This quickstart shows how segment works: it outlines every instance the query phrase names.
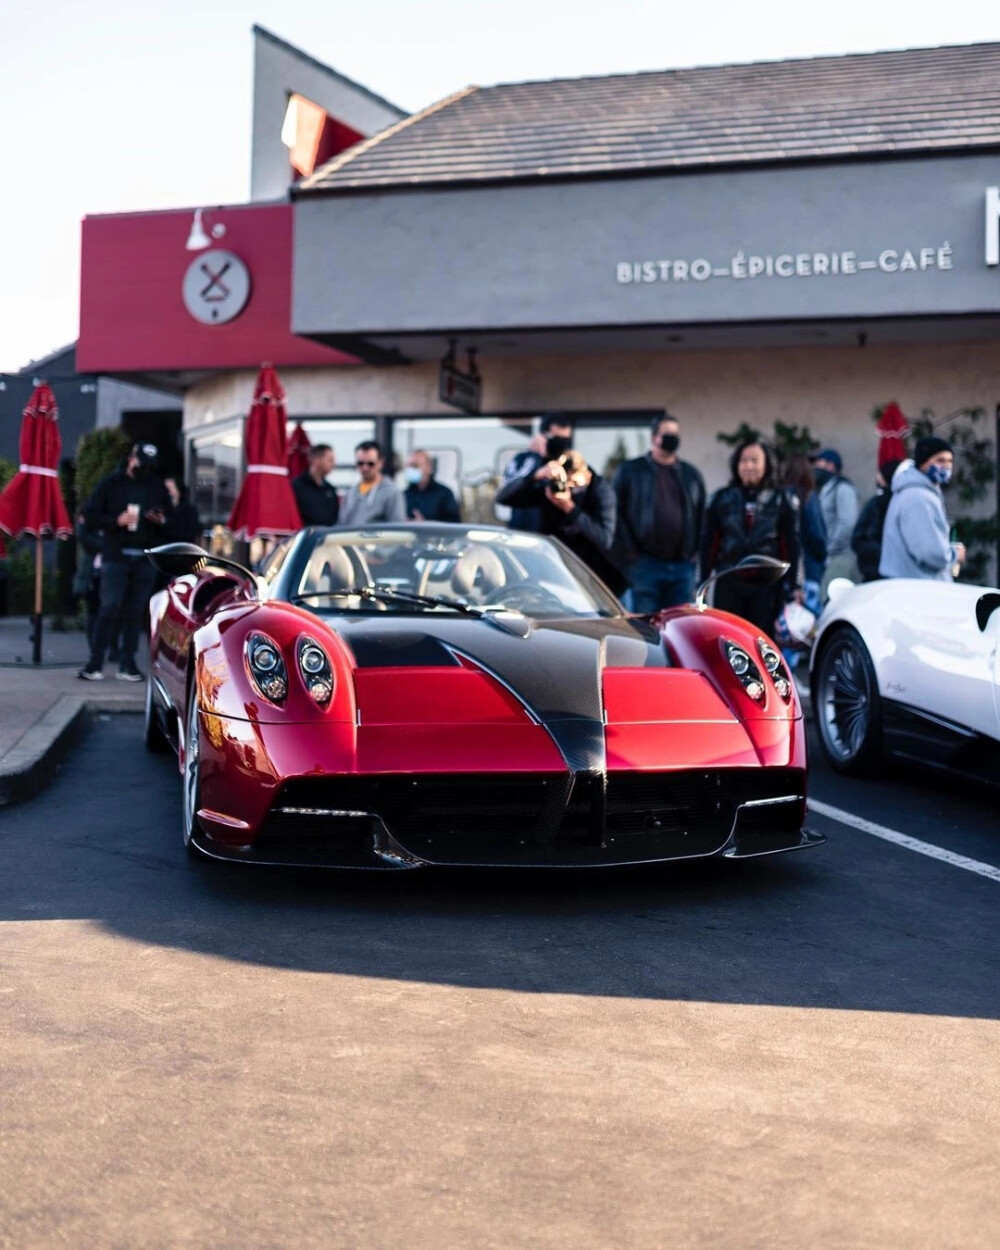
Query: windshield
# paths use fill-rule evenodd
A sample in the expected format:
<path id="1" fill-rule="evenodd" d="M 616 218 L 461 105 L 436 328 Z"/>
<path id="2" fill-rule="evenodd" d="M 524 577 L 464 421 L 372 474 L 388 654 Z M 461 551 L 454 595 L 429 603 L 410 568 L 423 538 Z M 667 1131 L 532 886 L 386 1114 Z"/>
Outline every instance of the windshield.
<path id="1" fill-rule="evenodd" d="M 622 606 L 574 555 L 542 537 L 507 530 L 450 526 L 420 525 L 366 530 L 332 530 L 313 534 L 314 542 L 302 557 L 298 574 L 287 584 L 287 597 L 319 613 L 368 612 L 474 612 L 510 610 L 541 619 L 623 615 Z"/>

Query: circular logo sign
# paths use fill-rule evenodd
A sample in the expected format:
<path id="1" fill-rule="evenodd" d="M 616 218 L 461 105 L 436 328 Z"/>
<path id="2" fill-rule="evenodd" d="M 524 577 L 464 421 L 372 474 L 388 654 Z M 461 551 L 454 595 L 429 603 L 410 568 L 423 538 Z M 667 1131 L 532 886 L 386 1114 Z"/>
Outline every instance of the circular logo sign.
<path id="1" fill-rule="evenodd" d="M 236 318 L 246 305 L 250 294 L 250 274 L 244 262 L 228 251 L 210 250 L 195 258 L 186 271 L 182 286 L 183 302 L 188 312 L 201 323 L 211 325 L 224 324 Z"/>

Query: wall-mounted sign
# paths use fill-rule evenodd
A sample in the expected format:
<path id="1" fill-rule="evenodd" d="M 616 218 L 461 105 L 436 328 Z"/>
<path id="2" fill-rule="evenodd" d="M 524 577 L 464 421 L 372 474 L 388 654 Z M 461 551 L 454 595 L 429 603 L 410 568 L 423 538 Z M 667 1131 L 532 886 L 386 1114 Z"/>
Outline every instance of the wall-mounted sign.
<path id="1" fill-rule="evenodd" d="M 455 341 L 452 340 L 448 351 L 440 362 L 439 373 L 439 397 L 441 401 L 470 414 L 480 413 L 482 381 L 475 362 L 475 349 L 468 349 L 468 372 L 461 372 L 455 362 Z"/>
<path id="2" fill-rule="evenodd" d="M 211 250 L 196 257 L 186 271 L 182 286 L 183 302 L 190 315 L 203 324 L 218 325 L 232 321 L 242 312 L 249 298 L 251 286 L 249 271 L 243 261 L 229 251 Z"/>
<path id="3" fill-rule="evenodd" d="M 930 270 L 949 270 L 953 268 L 952 248 L 947 241 L 939 245 L 886 248 L 871 256 L 852 250 L 749 255 L 740 250 L 719 264 L 705 257 L 674 259 L 619 261 L 616 267 L 617 282 L 622 285 L 664 282 L 703 282 L 713 279 L 755 279 L 850 276 L 867 271 L 890 273 L 920 272 Z"/>

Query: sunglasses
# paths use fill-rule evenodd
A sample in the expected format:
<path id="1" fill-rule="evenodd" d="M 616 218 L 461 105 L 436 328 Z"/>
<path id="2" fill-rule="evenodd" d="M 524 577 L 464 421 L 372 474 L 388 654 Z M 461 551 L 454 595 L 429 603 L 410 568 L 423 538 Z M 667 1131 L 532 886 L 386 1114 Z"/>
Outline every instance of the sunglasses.
<path id="1" fill-rule="evenodd" d="M 370 460 L 356 460 L 356 467 L 377 467 L 378 461 L 374 459 Z"/>

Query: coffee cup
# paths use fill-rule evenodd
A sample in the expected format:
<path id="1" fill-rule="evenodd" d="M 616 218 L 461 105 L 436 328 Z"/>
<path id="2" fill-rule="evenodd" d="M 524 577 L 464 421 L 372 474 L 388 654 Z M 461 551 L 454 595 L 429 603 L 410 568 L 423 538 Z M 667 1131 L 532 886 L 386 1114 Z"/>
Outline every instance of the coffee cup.
<path id="1" fill-rule="evenodd" d="M 133 532 L 137 530 L 139 521 L 140 511 L 140 506 L 137 504 L 128 504 L 126 510 L 128 515 L 127 524 L 127 529 Z"/>

